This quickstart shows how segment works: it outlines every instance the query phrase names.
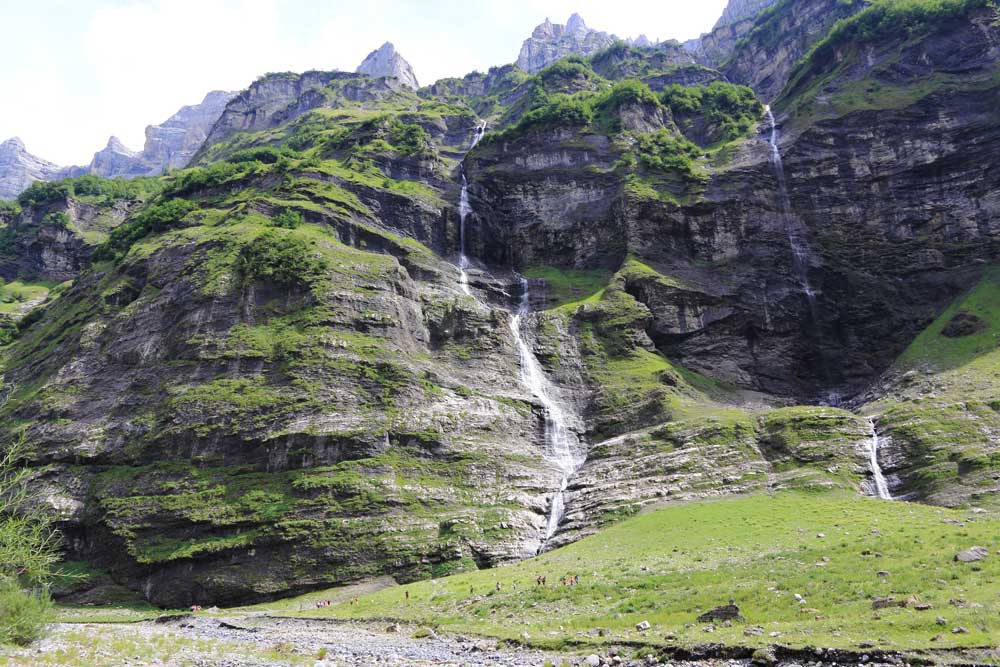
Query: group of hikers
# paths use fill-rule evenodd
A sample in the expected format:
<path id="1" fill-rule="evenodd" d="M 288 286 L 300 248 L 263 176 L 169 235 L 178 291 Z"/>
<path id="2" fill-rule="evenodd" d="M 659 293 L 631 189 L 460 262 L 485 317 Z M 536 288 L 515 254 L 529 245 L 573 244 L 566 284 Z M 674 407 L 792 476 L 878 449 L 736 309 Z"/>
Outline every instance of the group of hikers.
<path id="1" fill-rule="evenodd" d="M 579 575 L 563 576 L 560 580 L 561 586 L 575 586 L 579 584 Z M 543 587 L 547 585 L 547 575 L 538 575 L 535 580 L 535 585 Z M 503 588 L 503 583 L 498 580 L 495 584 L 495 589 L 497 593 L 502 592 Z M 407 602 L 410 598 L 409 590 L 404 590 L 404 598 Z M 510 585 L 513 592 L 517 592 L 518 588 L 517 583 L 515 582 Z M 475 587 L 470 585 L 469 594 L 475 595 Z"/>

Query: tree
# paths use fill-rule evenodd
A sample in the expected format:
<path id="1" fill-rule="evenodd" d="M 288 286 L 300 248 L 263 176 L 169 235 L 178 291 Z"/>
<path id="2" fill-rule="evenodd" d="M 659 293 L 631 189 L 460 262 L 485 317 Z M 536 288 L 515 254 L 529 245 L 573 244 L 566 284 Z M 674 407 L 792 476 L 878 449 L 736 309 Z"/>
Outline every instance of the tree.
<path id="1" fill-rule="evenodd" d="M 22 431 L 15 442 L 0 453 L 0 643 L 27 644 L 39 638 L 46 623 L 51 606 L 47 588 L 49 580 L 56 574 L 55 567 L 59 560 L 59 535 L 48 516 L 35 500 L 28 484 L 32 471 L 26 464 L 26 442 Z M 3 386 L 1 377 L 0 382 L 4 396 L 0 404 L 5 404 L 10 394 L 9 387 Z"/>

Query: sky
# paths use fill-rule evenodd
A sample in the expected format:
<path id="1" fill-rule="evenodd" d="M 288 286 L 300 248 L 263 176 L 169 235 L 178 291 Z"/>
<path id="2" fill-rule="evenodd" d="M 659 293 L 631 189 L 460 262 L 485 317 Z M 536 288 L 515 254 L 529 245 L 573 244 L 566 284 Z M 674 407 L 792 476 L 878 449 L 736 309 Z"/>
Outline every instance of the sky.
<path id="1" fill-rule="evenodd" d="M 162 123 L 183 105 L 199 103 L 209 90 L 242 90 L 264 72 L 342 69 L 353 71 L 370 51 L 390 40 L 413 67 L 421 84 L 516 61 L 521 44 L 544 18 L 564 24 L 573 11 L 580 13 L 590 27 L 627 37 L 645 34 L 650 38 L 687 40 L 710 30 L 722 12 L 727 0 L 507 0 L 489 2 L 457 0 L 0 0 L 0 23 L 5 29 L 0 45 L 0 85 L 6 93 L 0 107 L 0 141 L 18 135 L 33 154 L 61 165 L 87 164 L 113 134 L 134 150 L 142 150 L 145 125 Z"/>

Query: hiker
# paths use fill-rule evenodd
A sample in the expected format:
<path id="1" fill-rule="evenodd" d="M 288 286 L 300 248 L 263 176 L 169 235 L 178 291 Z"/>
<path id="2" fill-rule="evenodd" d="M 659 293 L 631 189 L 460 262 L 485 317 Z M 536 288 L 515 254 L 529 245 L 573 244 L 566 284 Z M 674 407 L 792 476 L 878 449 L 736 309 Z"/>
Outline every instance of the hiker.
<path id="1" fill-rule="evenodd" d="M 405 599 L 408 600 L 409 600 L 410 596 L 410 594 L 409 590 L 406 590 L 405 593 Z"/>
<path id="2" fill-rule="evenodd" d="M 501 582 L 497 581 L 496 586 L 496 591 L 499 592 L 500 592 L 502 587 Z"/>

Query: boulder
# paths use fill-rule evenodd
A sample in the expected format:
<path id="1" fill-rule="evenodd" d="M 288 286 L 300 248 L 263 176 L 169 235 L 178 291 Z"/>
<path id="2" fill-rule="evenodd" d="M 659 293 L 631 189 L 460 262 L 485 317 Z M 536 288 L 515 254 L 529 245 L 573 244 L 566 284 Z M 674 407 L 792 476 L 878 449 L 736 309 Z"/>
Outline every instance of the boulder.
<path id="1" fill-rule="evenodd" d="M 732 620 L 744 620 L 737 605 L 733 604 L 728 604 L 717 607 L 697 617 L 699 622 L 721 621 Z"/>
<path id="2" fill-rule="evenodd" d="M 955 555 L 954 560 L 957 562 L 974 562 L 982 560 L 989 555 L 989 551 L 985 547 L 979 546 L 974 546 Z"/>

